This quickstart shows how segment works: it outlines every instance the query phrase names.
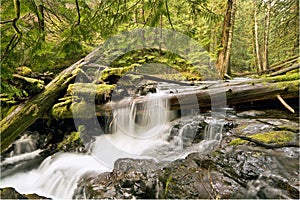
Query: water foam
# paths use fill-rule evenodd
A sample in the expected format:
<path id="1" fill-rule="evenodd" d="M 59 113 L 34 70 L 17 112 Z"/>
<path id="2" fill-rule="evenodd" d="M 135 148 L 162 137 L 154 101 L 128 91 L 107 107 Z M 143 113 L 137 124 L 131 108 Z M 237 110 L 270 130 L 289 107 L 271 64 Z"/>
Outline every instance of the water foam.
<path id="1" fill-rule="evenodd" d="M 170 114 L 168 102 L 163 93 L 148 94 L 145 103 L 138 105 L 134 103 L 128 107 L 120 108 L 114 111 L 113 129 L 112 134 L 98 136 L 93 144 L 89 155 L 70 153 L 59 153 L 45 159 L 39 168 L 26 172 L 18 173 L 1 180 L 0 187 L 13 187 L 21 193 L 34 193 L 55 199 L 71 199 L 78 182 L 86 173 L 111 171 L 116 160 L 120 158 L 150 158 L 158 161 L 167 160 L 171 161 L 185 156 L 192 152 L 204 151 L 212 142 L 202 142 L 189 148 L 184 148 L 183 141 L 182 129 L 172 140 L 168 140 L 171 125 L 170 120 Z M 211 123 L 211 128 L 207 128 L 210 136 L 206 139 L 218 139 L 212 136 L 214 130 L 212 127 L 217 123 Z M 188 128 L 188 124 L 182 128 Z"/>

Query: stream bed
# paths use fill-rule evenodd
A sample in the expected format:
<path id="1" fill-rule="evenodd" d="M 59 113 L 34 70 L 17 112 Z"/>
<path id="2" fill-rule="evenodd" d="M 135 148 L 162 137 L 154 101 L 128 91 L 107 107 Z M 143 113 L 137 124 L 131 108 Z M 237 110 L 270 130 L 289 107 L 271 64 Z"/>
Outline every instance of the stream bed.
<path id="1" fill-rule="evenodd" d="M 1 157 L 1 198 L 19 197 L 15 194 L 34 194 L 53 199 L 83 199 L 106 198 L 195 198 L 199 199 L 224 198 L 251 198 L 274 199 L 299 198 L 299 147 L 266 148 L 250 142 L 238 140 L 234 135 L 251 136 L 257 134 L 265 135 L 270 143 L 278 143 L 294 141 L 299 142 L 299 113 L 291 114 L 284 110 L 277 109 L 236 111 L 231 108 L 226 108 L 226 116 L 222 117 L 208 113 L 196 113 L 192 111 L 180 115 L 173 111 L 169 111 L 169 106 L 162 93 L 148 95 L 148 100 L 143 107 L 143 114 L 133 105 L 114 111 L 114 119 L 112 125 L 112 133 L 96 136 L 85 153 L 77 152 L 58 152 L 45 158 L 39 148 L 37 135 L 25 133 L 16 143 L 13 150 Z"/>

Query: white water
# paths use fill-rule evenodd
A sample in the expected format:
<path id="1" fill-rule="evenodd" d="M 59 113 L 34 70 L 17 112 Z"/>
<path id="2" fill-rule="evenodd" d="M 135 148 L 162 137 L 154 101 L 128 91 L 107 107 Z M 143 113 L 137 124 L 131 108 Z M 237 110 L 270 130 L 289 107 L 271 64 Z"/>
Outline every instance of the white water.
<path id="1" fill-rule="evenodd" d="M 39 168 L 26 172 L 18 173 L 1 180 L 0 187 L 13 187 L 19 192 L 25 194 L 34 193 L 55 199 L 71 199 L 79 179 L 84 175 L 90 172 L 98 172 L 111 171 L 116 160 L 120 158 L 151 158 L 158 161 L 165 160 L 173 160 L 187 155 L 192 152 L 201 152 L 211 146 L 212 141 L 203 141 L 188 148 L 183 148 L 182 131 L 170 141 L 167 140 L 171 125 L 169 117 L 170 115 L 169 106 L 163 94 L 159 93 L 148 95 L 148 101 L 141 107 L 134 105 L 116 110 L 114 113 L 113 128 L 112 134 L 102 135 L 96 138 L 89 155 L 70 153 L 59 153 L 49 157 L 43 161 Z M 212 134 L 222 131 L 211 128 L 208 131 L 210 136 L 207 136 L 209 140 L 216 139 Z"/>

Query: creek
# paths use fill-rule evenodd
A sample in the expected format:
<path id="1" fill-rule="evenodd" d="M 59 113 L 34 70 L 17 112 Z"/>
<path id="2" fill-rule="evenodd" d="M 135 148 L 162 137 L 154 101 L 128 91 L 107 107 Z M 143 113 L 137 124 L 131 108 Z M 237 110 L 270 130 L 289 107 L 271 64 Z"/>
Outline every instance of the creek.
<path id="1" fill-rule="evenodd" d="M 60 152 L 50 156 L 43 160 L 39 166 L 37 163 L 42 159 L 39 155 L 41 151 L 35 143 L 34 136 L 25 135 L 16 142 L 14 151 L 6 158 L 1 162 L 2 175 L 0 187 L 12 187 L 22 194 L 36 194 L 56 199 L 87 198 L 86 194 L 78 189 L 78 187 L 83 179 L 94 174 L 113 173 L 116 167 L 116 163 L 123 159 L 152 160 L 154 163 L 143 166 L 150 169 L 153 164 L 153 171 L 168 166 L 178 160 L 186 159 L 190 155 L 195 154 L 206 155 L 211 153 L 215 149 L 222 145 L 226 139 L 223 135 L 228 134 L 228 129 L 231 125 L 223 116 L 225 108 L 218 113 L 210 114 L 202 114 L 193 110 L 180 114 L 176 111 L 170 111 L 168 103 L 164 95 L 165 91 L 163 89 L 157 93 L 146 95 L 147 101 L 142 105 L 137 106 L 133 102 L 130 106 L 116 109 L 113 113 L 113 120 L 111 126 L 111 133 L 97 136 L 90 145 L 87 153 L 66 153 Z M 275 151 L 274 156 L 281 158 L 276 163 L 286 162 L 287 154 L 294 159 L 298 157 L 299 149 L 292 149 L 286 148 L 285 150 Z M 288 169 L 294 171 L 298 169 L 300 165 L 295 164 L 293 159 L 293 164 L 287 165 Z M 226 118 L 232 118 L 236 120 L 237 116 L 230 108 Z M 254 181 L 266 178 L 260 176 L 253 179 L 252 191 L 258 188 L 253 186 L 258 183 Z M 252 129 L 262 129 L 267 127 L 260 127 L 257 123 Z M 226 159 L 222 160 L 223 164 L 231 159 Z M 235 183 L 246 182 L 243 180 L 235 181 Z M 247 158 L 246 155 L 241 154 L 239 158 L 243 156 Z M 221 161 L 215 161 L 221 166 Z M 255 172 L 249 171 L 249 176 Z M 153 197 L 160 197 L 158 193 Z M 257 161 L 249 162 L 251 165 Z M 249 112 L 245 115 L 252 116 Z M 296 173 L 292 178 L 296 179 Z M 238 116 L 243 118 L 242 113 Z M 280 165 L 280 169 L 285 168 Z M 164 191 L 164 195 L 169 194 Z M 167 196 L 170 197 L 179 197 L 177 196 Z"/>

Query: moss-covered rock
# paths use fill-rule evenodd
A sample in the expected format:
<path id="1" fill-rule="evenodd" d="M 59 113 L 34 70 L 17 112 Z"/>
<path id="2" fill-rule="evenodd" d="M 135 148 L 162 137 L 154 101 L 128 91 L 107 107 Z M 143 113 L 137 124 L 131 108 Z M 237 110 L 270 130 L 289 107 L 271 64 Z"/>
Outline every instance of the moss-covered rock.
<path id="1" fill-rule="evenodd" d="M 54 118 L 59 119 L 70 118 L 72 117 L 70 111 L 70 104 L 71 106 L 73 99 L 72 101 L 72 97 L 70 97 L 66 99 L 65 98 L 63 102 L 56 103 L 52 108 L 51 110 L 51 114 Z"/>
<path id="2" fill-rule="evenodd" d="M 45 198 L 47 197 L 40 196 L 36 194 L 21 194 L 15 190 L 15 189 L 11 187 L 6 187 L 8 188 L 0 188 L 0 198 L 3 199 L 51 199 L 49 198 Z"/>
<path id="3" fill-rule="evenodd" d="M 80 131 L 76 132 L 73 132 L 68 135 L 66 135 L 64 140 L 58 144 L 57 149 L 58 147 L 58 150 L 66 151 L 70 152 L 77 151 L 75 152 L 82 151 L 84 148 L 84 146 L 80 136 Z"/>
<path id="4" fill-rule="evenodd" d="M 294 137 L 295 139 L 295 134 L 294 132 L 286 131 L 274 131 L 270 132 L 258 133 L 250 136 L 248 137 L 265 143 L 270 144 L 274 143 L 276 144 L 280 144 L 293 141 Z M 235 139 L 230 142 L 230 145 L 238 145 L 248 143 L 248 141 L 237 138 L 239 139 Z"/>

